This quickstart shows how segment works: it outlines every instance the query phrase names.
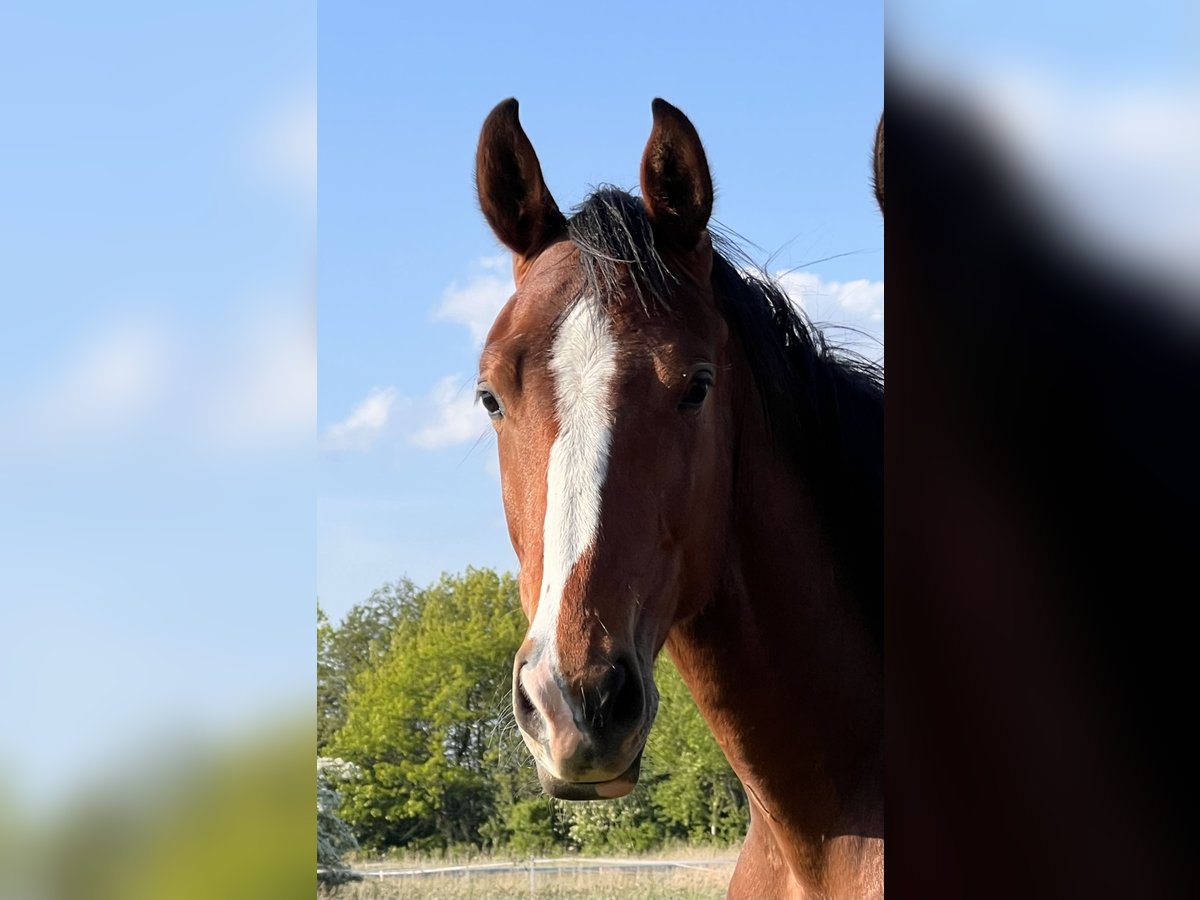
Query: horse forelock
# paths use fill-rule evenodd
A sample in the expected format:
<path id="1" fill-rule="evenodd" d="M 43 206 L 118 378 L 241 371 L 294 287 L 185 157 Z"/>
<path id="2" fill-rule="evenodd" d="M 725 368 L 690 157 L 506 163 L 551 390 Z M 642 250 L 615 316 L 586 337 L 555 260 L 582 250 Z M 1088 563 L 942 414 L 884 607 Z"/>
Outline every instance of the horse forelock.
<path id="1" fill-rule="evenodd" d="M 585 292 L 598 299 L 607 307 L 620 306 L 635 298 L 644 313 L 670 312 L 672 295 L 676 280 L 657 250 L 652 226 L 640 199 L 616 187 L 605 185 L 597 189 L 573 210 L 567 226 L 570 239 L 579 250 L 579 263 Z"/>

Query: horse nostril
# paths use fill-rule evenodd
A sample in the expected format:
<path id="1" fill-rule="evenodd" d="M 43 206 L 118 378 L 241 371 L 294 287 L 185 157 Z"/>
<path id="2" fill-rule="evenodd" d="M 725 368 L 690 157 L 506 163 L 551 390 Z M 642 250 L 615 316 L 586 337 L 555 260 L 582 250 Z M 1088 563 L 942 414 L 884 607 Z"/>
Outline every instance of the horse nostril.
<path id="1" fill-rule="evenodd" d="M 518 668 L 517 675 L 514 679 L 515 696 L 514 711 L 519 725 L 528 732 L 532 730 L 537 720 L 537 715 L 534 705 L 525 688 Z"/>
<path id="2" fill-rule="evenodd" d="M 643 694 L 640 679 L 634 676 L 636 669 L 621 660 L 615 662 L 605 678 L 601 688 L 601 701 L 593 722 L 599 726 L 618 726 L 632 723 L 640 719 L 643 711 Z"/>
<path id="3" fill-rule="evenodd" d="M 601 728 L 608 724 L 612 718 L 616 699 L 620 694 L 627 679 L 626 670 L 622 663 L 614 663 L 603 677 L 597 689 L 597 695 L 598 703 L 591 713 L 590 718 L 590 724 L 595 728 Z"/>

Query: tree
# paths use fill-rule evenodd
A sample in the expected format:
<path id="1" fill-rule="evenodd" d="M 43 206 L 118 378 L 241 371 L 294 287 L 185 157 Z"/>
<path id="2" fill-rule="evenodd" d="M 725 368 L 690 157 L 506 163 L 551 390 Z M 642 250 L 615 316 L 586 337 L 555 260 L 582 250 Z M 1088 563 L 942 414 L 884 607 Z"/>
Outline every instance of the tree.
<path id="1" fill-rule="evenodd" d="M 484 825 L 495 816 L 498 789 L 497 776 L 503 769 L 497 734 L 509 726 L 510 663 L 526 629 L 514 578 L 487 570 L 468 569 L 464 576 L 444 576 L 438 584 L 409 596 L 385 652 L 372 657 L 350 685 L 345 702 L 345 722 L 330 740 L 331 751 L 361 767 L 361 778 L 344 786 L 343 814 L 365 844 L 376 847 L 411 845 L 443 847 L 458 843 L 482 844 Z"/>
<path id="2" fill-rule="evenodd" d="M 748 826 L 748 806 L 743 789 L 707 726 L 686 686 L 670 658 L 665 653 L 658 659 L 655 676 L 660 695 L 659 713 L 649 736 L 643 779 L 650 783 L 650 798 L 667 836 L 695 841 L 735 841 L 743 837 Z"/>
<path id="3" fill-rule="evenodd" d="M 344 720 L 343 706 L 345 691 L 345 681 L 333 658 L 332 647 L 336 633 L 318 601 L 317 613 L 317 748 L 319 753 L 328 741 L 329 737 Z"/>
<path id="4" fill-rule="evenodd" d="M 643 786 L 621 799 L 567 804 L 563 812 L 570 841 L 573 845 L 586 852 L 616 851 L 620 852 L 647 851 L 663 843 L 663 828 L 655 819 L 655 810 L 650 799 L 651 793 Z"/>
<path id="5" fill-rule="evenodd" d="M 393 635 L 402 621 L 415 615 L 415 597 L 418 591 L 411 581 L 403 579 L 375 590 L 367 600 L 351 607 L 336 628 L 331 625 L 319 603 L 317 611 L 318 623 L 317 635 L 318 651 L 317 743 L 319 753 L 324 749 L 330 738 L 345 721 L 345 700 L 347 692 L 357 676 L 388 650 Z"/>
<path id="6" fill-rule="evenodd" d="M 556 827 L 556 820 L 561 820 L 562 816 L 556 817 L 552 799 L 543 795 L 519 799 L 505 812 L 504 821 L 506 834 L 505 847 L 510 851 L 521 855 L 544 854 L 563 842 L 565 829 Z"/>
<path id="7" fill-rule="evenodd" d="M 342 854 L 358 848 L 358 844 L 350 828 L 337 814 L 342 801 L 337 786 L 358 776 L 357 767 L 340 759 L 317 757 L 317 849 L 318 883 L 328 886 L 332 886 L 360 878 L 342 863 Z"/>

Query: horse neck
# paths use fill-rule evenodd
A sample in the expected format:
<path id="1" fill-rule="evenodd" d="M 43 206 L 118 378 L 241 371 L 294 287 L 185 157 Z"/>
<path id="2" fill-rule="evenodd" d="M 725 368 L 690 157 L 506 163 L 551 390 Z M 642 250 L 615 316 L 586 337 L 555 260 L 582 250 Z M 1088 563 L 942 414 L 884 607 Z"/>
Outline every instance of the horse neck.
<path id="1" fill-rule="evenodd" d="M 674 627 L 666 645 L 754 805 L 798 841 L 823 842 L 826 837 L 845 833 L 882 838 L 882 661 L 878 646 L 863 625 L 859 604 L 810 485 L 795 464 L 773 446 L 759 402 L 747 392 L 737 436 L 724 575 L 711 601 L 698 614 Z"/>

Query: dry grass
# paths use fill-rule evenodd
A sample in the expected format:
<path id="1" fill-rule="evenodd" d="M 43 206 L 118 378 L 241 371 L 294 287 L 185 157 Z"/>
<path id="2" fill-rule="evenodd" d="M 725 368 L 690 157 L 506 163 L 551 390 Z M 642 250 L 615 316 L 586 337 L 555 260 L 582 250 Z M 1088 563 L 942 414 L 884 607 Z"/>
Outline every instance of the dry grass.
<path id="1" fill-rule="evenodd" d="M 421 898 L 432 900 L 467 900 L 471 898 L 493 898 L 503 900 L 624 900 L 632 896 L 649 900 L 717 900 L 725 897 L 735 858 L 730 854 L 728 865 L 710 868 L 622 871 L 552 873 L 534 870 L 532 878 L 527 868 L 518 868 L 510 874 L 438 875 L 423 877 L 371 878 L 341 886 L 336 892 L 319 895 L 338 900 L 407 900 Z"/>
<path id="2" fill-rule="evenodd" d="M 414 851 L 403 849 L 395 849 L 382 854 L 351 852 L 343 857 L 343 862 L 356 870 L 365 871 L 383 868 L 398 868 L 411 869 L 478 864 L 512 864 L 522 866 L 527 864 L 529 856 L 512 853 L 491 853 L 474 849 L 453 848 L 443 852 Z M 588 853 L 576 851 L 555 852 L 536 856 L 539 864 L 560 863 L 566 866 L 576 862 L 631 860 L 644 861 L 670 861 L 683 863 L 721 859 L 733 864 L 736 860 L 741 848 L 739 844 L 728 846 L 678 845 L 655 851 L 619 853 Z"/>

